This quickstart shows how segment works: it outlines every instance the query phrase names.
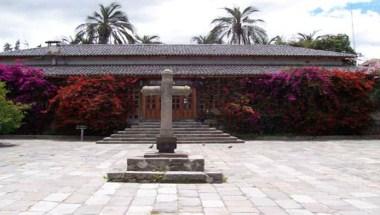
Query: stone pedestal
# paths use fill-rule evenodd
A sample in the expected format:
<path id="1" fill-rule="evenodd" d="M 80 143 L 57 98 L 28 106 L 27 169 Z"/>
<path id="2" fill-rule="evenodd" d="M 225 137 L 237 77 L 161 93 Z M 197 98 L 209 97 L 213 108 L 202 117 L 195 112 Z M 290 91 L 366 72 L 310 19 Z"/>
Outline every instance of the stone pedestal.
<path id="1" fill-rule="evenodd" d="M 204 171 L 204 158 L 197 156 L 191 156 L 186 158 L 180 157 L 174 157 L 170 158 L 166 157 L 143 157 L 127 158 L 127 170 L 130 171 Z"/>
<path id="2" fill-rule="evenodd" d="M 188 154 L 180 152 L 172 153 L 167 153 L 151 152 L 153 153 L 148 153 L 144 154 L 144 158 L 188 158 L 189 156 Z"/>
<path id="3" fill-rule="evenodd" d="M 223 183 L 223 175 L 220 173 L 210 172 L 204 173 L 206 172 L 181 172 L 177 171 L 163 172 L 157 172 L 135 171 L 128 171 L 126 172 L 120 172 L 108 173 L 108 180 L 112 182 L 118 182 L 141 183 L 179 183 L 184 184 L 189 183 L 193 184 L 200 183 Z"/>
<path id="4" fill-rule="evenodd" d="M 159 136 L 156 140 L 157 148 L 160 154 L 161 153 L 174 153 L 176 148 L 177 148 L 177 139 L 176 137 L 172 137 Z"/>
<path id="5" fill-rule="evenodd" d="M 113 182 L 149 183 L 223 183 L 223 174 L 219 172 L 211 172 L 205 171 L 205 160 L 200 156 L 189 156 L 183 153 L 148 153 L 143 156 L 131 158 L 127 159 L 127 171 L 114 171 L 107 174 L 108 181 Z"/>

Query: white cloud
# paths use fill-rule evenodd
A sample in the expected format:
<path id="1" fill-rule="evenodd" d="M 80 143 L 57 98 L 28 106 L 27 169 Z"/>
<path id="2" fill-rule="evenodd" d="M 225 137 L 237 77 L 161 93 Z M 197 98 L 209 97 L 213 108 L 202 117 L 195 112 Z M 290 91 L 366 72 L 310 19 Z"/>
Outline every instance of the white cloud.
<path id="1" fill-rule="evenodd" d="M 258 7 L 262 11 L 256 16 L 265 20 L 264 26 L 270 36 L 281 35 L 291 39 L 297 32 L 311 32 L 318 29 L 320 34 L 326 34 L 345 33 L 351 36 L 351 12 L 344 8 L 349 3 L 361 3 L 370 2 L 370 0 L 263 0 L 122 0 L 120 1 L 140 34 L 158 34 L 165 43 L 189 43 L 192 36 L 206 33 L 211 28 L 210 23 L 212 19 L 223 14 L 221 8 L 235 6 L 245 7 L 251 5 Z M 34 15 L 32 7 L 28 13 L 12 10 L 4 10 L 5 6 L 0 9 L 0 24 L 2 28 L 0 32 L 0 44 L 18 39 L 27 40 L 33 46 L 40 44 L 49 39 L 58 39 L 65 35 L 73 35 L 75 27 L 83 21 L 87 15 L 97 8 L 97 2 L 87 0 L 83 5 L 73 0 L 68 0 L 64 3 L 68 6 L 58 10 L 40 10 Z M 380 28 L 376 27 L 380 21 L 380 12 L 355 10 L 354 13 L 357 50 L 368 58 L 376 57 L 380 58 L 379 48 L 380 44 L 378 37 L 380 33 Z M 319 7 L 323 12 L 315 15 L 311 12 Z M 105 0 L 101 2 L 107 4 L 113 0 Z M 25 5 L 30 1 L 23 0 Z M 47 0 L 33 0 L 43 2 Z"/>
<path id="2" fill-rule="evenodd" d="M 158 32 L 162 39 L 168 43 L 188 43 L 191 37 L 200 34 L 206 34 L 210 27 L 210 23 L 212 19 L 223 14 L 222 7 L 238 6 L 243 7 L 250 5 L 258 7 L 261 11 L 256 16 L 265 20 L 264 26 L 267 30 L 270 36 L 282 35 L 290 40 L 297 32 L 311 32 L 318 30 L 320 34 L 328 34 L 345 33 L 352 37 L 351 22 L 351 15 L 349 10 L 345 9 L 346 3 L 361 3 L 370 2 L 370 0 L 305 0 L 301 1 L 293 0 L 258 0 L 254 1 L 250 0 L 239 0 L 237 5 L 237 0 L 193 0 L 189 1 L 173 0 L 166 0 L 159 4 L 144 8 L 140 13 L 149 14 L 149 22 L 143 22 L 137 24 L 141 32 L 152 34 Z M 380 47 L 378 37 L 380 34 L 380 28 L 376 28 L 376 23 L 380 23 L 380 16 L 379 12 L 355 10 L 354 13 L 356 40 L 356 46 L 357 50 L 368 58 L 376 57 L 380 57 L 380 53 L 376 52 Z M 312 11 L 320 7 L 323 12 L 319 14 L 313 15 Z"/>

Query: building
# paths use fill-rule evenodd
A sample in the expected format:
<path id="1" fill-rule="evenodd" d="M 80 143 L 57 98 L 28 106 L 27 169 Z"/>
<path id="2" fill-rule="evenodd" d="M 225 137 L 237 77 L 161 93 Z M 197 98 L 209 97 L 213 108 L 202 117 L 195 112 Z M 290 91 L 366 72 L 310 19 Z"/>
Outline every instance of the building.
<path id="1" fill-rule="evenodd" d="M 140 91 L 141 87 L 147 85 L 158 85 L 160 81 L 160 72 L 167 68 L 173 70 L 177 85 L 188 85 L 192 87 L 192 93 L 188 98 L 180 97 L 173 97 L 173 119 L 190 119 L 199 117 L 200 113 L 205 113 L 215 106 L 216 101 L 223 96 L 223 92 L 212 92 L 212 98 L 206 96 L 206 92 L 199 90 L 195 84 L 203 80 L 213 80 L 221 86 L 224 80 L 253 76 L 291 67 L 313 66 L 332 67 L 343 67 L 348 68 L 356 59 L 356 55 L 279 45 L 143 45 L 62 45 L 50 43 L 47 47 L 37 48 L 0 53 L 0 63 L 7 64 L 21 63 L 25 65 L 41 68 L 49 76 L 61 77 L 73 75 L 97 75 L 108 74 L 137 77 L 140 79 L 139 88 L 135 89 L 134 95 L 138 111 L 130 117 L 141 119 L 158 119 L 160 115 L 159 96 L 141 96 Z"/>

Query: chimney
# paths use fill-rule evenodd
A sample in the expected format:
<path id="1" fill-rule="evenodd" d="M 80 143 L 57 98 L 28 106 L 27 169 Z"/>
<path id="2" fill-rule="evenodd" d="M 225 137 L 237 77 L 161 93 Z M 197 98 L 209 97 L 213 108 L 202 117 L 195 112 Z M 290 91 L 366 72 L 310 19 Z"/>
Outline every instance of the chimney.
<path id="1" fill-rule="evenodd" d="M 60 46 L 61 42 L 59 41 L 46 41 L 45 43 L 47 44 L 48 48 L 48 54 L 53 55 L 59 54 L 60 52 L 60 48 L 61 44 Z"/>
<path id="2" fill-rule="evenodd" d="M 56 54 L 57 56 L 60 52 L 60 43 L 62 42 L 58 41 L 46 41 L 45 43 L 47 44 L 48 48 L 48 52 L 47 54 L 52 56 L 51 61 L 51 65 L 57 65 L 57 59 Z"/>

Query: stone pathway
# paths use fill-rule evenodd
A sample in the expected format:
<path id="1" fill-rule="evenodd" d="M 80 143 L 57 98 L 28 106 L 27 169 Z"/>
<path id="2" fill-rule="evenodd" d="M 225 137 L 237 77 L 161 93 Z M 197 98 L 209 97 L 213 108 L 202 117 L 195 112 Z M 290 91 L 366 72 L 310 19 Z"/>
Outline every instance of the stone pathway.
<path id="1" fill-rule="evenodd" d="M 91 142 L 86 143 L 42 140 L 0 140 L 0 178 L 0 215 L 15 214 L 27 215 L 48 214 L 105 214 L 116 215 L 121 214 L 150 215 L 177 214 L 214 214 L 218 215 L 229 214 L 307 215 L 316 214 L 322 215 L 329 214 L 348 215 L 365 214 L 380 215 L 380 141 L 356 141 L 294 142 L 268 141 L 247 142 L 243 145 L 234 145 L 232 149 L 225 145 L 185 145 L 179 146 L 181 150 L 206 157 L 206 168 L 211 169 L 218 169 L 223 171 L 227 177 L 227 184 L 204 184 L 200 185 L 188 184 L 134 184 L 106 183 L 104 176 L 108 169 L 125 164 L 125 157 L 140 155 L 148 150 L 148 145 L 97 145 Z"/>

